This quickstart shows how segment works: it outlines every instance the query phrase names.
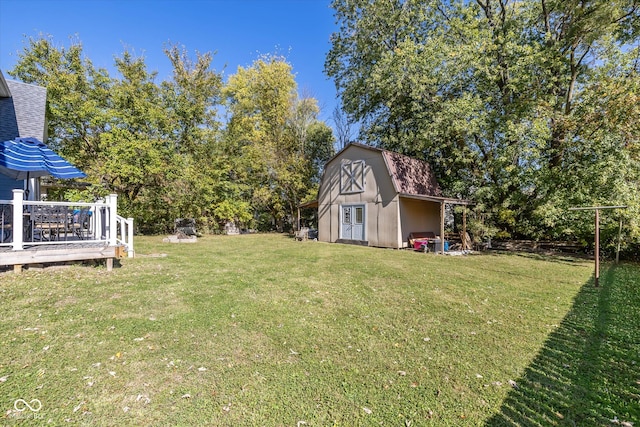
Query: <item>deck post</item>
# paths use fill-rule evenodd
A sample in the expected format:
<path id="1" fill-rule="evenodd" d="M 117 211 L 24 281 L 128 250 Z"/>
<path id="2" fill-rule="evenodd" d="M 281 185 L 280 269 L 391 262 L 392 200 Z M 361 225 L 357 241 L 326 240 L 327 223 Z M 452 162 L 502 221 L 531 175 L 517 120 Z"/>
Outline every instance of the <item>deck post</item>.
<path id="1" fill-rule="evenodd" d="M 134 251 L 133 240 L 134 231 L 133 230 L 134 219 L 132 218 L 127 218 L 127 244 L 128 254 L 127 254 L 129 258 L 133 258 L 135 253 Z"/>
<path id="2" fill-rule="evenodd" d="M 24 194 L 24 190 L 18 189 L 13 189 L 13 230 L 12 249 L 15 251 L 23 250 L 23 240 L 24 238 L 23 234 L 24 226 L 23 218 L 24 206 L 23 202 Z"/>
<path id="3" fill-rule="evenodd" d="M 96 238 L 102 240 L 106 240 L 106 228 L 105 224 L 106 208 L 102 207 L 95 206 L 91 208 L 93 211 L 92 220 L 92 224 L 93 228 Z M 106 199 L 98 199 L 95 203 L 106 204 Z"/>
<path id="4" fill-rule="evenodd" d="M 116 246 L 117 244 L 117 194 L 111 194 L 107 196 L 107 203 L 109 211 L 108 222 L 108 244 L 111 246 Z"/>

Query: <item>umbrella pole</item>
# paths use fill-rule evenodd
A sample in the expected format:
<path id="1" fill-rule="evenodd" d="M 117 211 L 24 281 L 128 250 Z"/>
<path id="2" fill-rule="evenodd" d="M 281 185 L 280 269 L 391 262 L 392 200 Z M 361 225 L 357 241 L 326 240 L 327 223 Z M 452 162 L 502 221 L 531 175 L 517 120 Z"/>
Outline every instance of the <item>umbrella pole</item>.
<path id="1" fill-rule="evenodd" d="M 25 200 L 28 200 L 29 198 L 29 173 L 31 172 L 27 171 L 26 183 L 25 196 Z"/>

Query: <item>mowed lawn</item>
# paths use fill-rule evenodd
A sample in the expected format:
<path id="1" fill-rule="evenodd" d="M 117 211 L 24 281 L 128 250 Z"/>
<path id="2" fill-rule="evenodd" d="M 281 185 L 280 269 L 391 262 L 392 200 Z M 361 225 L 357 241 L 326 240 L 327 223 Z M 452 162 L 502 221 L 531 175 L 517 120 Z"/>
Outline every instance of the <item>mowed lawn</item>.
<path id="1" fill-rule="evenodd" d="M 161 237 L 136 237 L 137 258 L 125 260 L 110 273 L 101 267 L 69 266 L 0 274 L 0 425 L 62 425 L 363 426 L 555 425 L 602 426 L 631 422 L 640 427 L 640 268 L 636 265 L 602 265 L 601 288 L 593 288 L 593 263 L 569 258 L 489 254 L 458 257 L 315 242 L 298 242 L 284 235 L 205 236 L 195 244 L 164 244 Z"/>

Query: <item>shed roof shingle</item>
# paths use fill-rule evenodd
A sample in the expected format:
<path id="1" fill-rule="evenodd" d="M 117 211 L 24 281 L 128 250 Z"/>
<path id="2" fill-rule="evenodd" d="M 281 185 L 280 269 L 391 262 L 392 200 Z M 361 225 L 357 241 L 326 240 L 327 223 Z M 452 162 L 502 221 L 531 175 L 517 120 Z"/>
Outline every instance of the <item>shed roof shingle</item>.
<path id="1" fill-rule="evenodd" d="M 396 191 L 400 194 L 430 196 L 440 197 L 442 193 L 434 173 L 431 167 L 427 162 L 394 152 L 382 150 L 382 154 L 389 170 Z"/>

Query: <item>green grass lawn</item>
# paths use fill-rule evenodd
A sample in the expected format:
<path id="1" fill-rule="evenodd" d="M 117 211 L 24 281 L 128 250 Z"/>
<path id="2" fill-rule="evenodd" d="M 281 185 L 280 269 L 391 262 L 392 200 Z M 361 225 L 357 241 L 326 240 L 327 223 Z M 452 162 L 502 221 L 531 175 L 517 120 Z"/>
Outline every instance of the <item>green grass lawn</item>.
<path id="1" fill-rule="evenodd" d="M 387 426 L 529 425 L 606 426 L 629 421 L 640 427 L 640 269 L 637 265 L 603 266 L 600 289 L 593 288 L 593 263 L 565 258 L 491 254 L 456 257 L 314 242 L 298 242 L 283 235 L 208 236 L 193 244 L 167 244 L 159 237 L 137 237 L 137 258 L 122 260 L 121 266 L 108 273 L 104 267 L 76 266 L 0 274 L 0 424 L 160 425 L 275 426 Z M 22 400 L 41 410 L 32 412 Z"/>

